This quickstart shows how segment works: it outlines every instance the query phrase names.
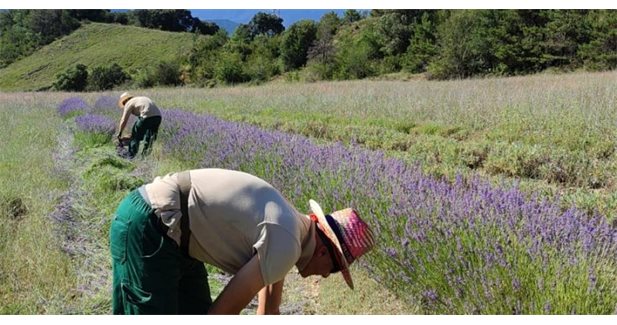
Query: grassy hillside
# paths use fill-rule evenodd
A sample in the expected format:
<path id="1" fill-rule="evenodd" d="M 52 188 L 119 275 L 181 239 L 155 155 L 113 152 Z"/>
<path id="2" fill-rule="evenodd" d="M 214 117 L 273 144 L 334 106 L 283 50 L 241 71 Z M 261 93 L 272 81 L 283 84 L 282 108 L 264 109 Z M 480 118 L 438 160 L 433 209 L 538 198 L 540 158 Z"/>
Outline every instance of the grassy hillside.
<path id="1" fill-rule="evenodd" d="M 5 91 L 25 90 L 26 91 L 44 89 L 54 82 L 57 74 L 78 63 L 84 64 L 90 68 L 113 63 L 117 63 L 130 73 L 163 60 L 171 60 L 190 48 L 194 36 L 188 33 L 174 33 L 129 26 L 95 23 L 85 25 L 71 34 L 48 45 L 31 55 L 0 70 L 0 90 Z"/>

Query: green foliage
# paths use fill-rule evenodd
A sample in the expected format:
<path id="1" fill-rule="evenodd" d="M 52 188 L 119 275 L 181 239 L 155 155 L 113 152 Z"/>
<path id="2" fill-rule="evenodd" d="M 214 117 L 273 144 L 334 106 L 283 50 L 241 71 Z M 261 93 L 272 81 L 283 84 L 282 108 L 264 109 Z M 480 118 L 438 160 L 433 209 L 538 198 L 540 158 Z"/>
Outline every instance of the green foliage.
<path id="1" fill-rule="evenodd" d="M 215 79 L 225 83 L 232 84 L 244 82 L 249 80 L 248 75 L 244 71 L 242 62 L 241 55 L 237 53 L 224 53 L 219 59 L 218 63 L 215 69 L 214 74 Z"/>
<path id="2" fill-rule="evenodd" d="M 367 22 L 359 32 L 356 32 L 354 27 L 347 27 L 342 29 L 336 47 L 336 55 L 335 59 L 337 70 L 335 74 L 335 78 L 340 79 L 360 79 L 372 76 L 376 74 L 375 61 L 379 56 L 379 50 L 373 30 L 374 26 L 373 22 Z"/>
<path id="3" fill-rule="evenodd" d="M 341 22 L 336 14 L 332 12 L 323 16 L 317 27 L 316 38 L 307 52 L 307 58 L 308 62 L 307 67 L 307 80 L 313 81 L 318 80 L 326 80 L 333 79 L 336 67 L 335 60 L 335 52 L 334 39 Z"/>
<path id="4" fill-rule="evenodd" d="M 590 27 L 590 39 L 588 43 L 579 45 L 578 54 L 584 62 L 585 67 L 591 70 L 604 70 L 615 69 L 617 66 L 617 14 L 615 10 L 600 10 L 591 12 L 585 17 Z"/>
<path id="5" fill-rule="evenodd" d="M 79 27 L 80 25 L 79 21 L 71 16 L 68 10 L 9 10 L 0 12 L 0 68 L 1 68 L 25 56 L 29 55 L 34 51 L 42 46 L 50 43 L 59 37 L 66 35 Z"/>
<path id="6" fill-rule="evenodd" d="M 434 17 L 429 12 L 425 12 L 418 23 L 414 25 L 411 39 L 402 64 L 404 69 L 411 72 L 424 72 L 433 58 L 438 54 L 438 47 L 436 43 L 437 38 Z"/>
<path id="7" fill-rule="evenodd" d="M 118 64 L 114 63 L 112 65 L 106 66 L 99 66 L 94 68 L 91 72 L 88 78 L 88 87 L 90 90 L 97 91 L 113 89 L 115 86 L 120 85 L 130 79 L 130 77 Z"/>
<path id="8" fill-rule="evenodd" d="M 66 37 L 56 41 L 27 57 L 20 60 L 3 69 L 1 73 L 0 90 L 36 90 L 49 88 L 55 80 L 55 76 L 65 71 L 77 61 L 89 67 L 106 66 L 115 63 L 122 67 L 132 77 L 147 68 L 155 67 L 161 60 L 167 62 L 176 60 L 191 48 L 194 35 L 187 33 L 173 33 L 135 27 L 110 24 L 91 23 L 85 25 Z M 196 36 L 199 40 L 205 36 Z M 53 60 L 48 59 L 53 56 Z"/>
<path id="9" fill-rule="evenodd" d="M 216 33 L 219 29 L 218 25 L 208 22 L 202 22 L 197 18 L 192 16 L 189 10 L 183 9 L 140 9 L 129 12 L 129 20 L 132 20 L 138 26 L 147 28 L 158 29 L 166 31 L 179 32 L 194 32 L 206 35 L 211 35 Z"/>
<path id="10" fill-rule="evenodd" d="M 268 37 L 261 35 L 256 37 L 252 45 L 251 55 L 247 57 L 243 70 L 246 74 L 248 79 L 253 82 L 264 82 L 269 80 L 280 73 L 280 67 L 278 58 L 280 39 L 279 37 Z"/>
<path id="11" fill-rule="evenodd" d="M 84 91 L 87 85 L 88 74 L 87 67 L 82 64 L 77 64 L 77 65 L 68 69 L 63 73 L 56 76 L 57 80 L 53 83 L 53 87 L 55 90 L 66 91 Z"/>
<path id="12" fill-rule="evenodd" d="M 263 34 L 270 36 L 281 34 L 285 29 L 282 23 L 283 22 L 282 18 L 281 18 L 276 15 L 263 12 L 258 12 L 251 20 L 248 25 L 249 30 L 251 38 L 253 38 L 258 35 Z"/>
<path id="13" fill-rule="evenodd" d="M 348 24 L 350 24 L 361 20 L 365 18 L 365 17 L 360 11 L 353 9 L 347 9 L 349 10 L 345 10 L 344 15 L 342 19 L 343 23 Z"/>
<path id="14" fill-rule="evenodd" d="M 179 63 L 172 61 L 161 61 L 152 67 L 148 67 L 138 73 L 135 79 L 137 86 L 145 88 L 156 86 L 177 86 L 182 84 L 181 75 L 182 74 Z"/>
<path id="15" fill-rule="evenodd" d="M 117 63 L 140 81 L 134 84 L 145 87 L 161 84 L 179 85 L 173 76 L 163 82 L 153 71 L 143 70 L 160 62 L 178 61 L 182 83 L 209 86 L 220 83 L 265 82 L 284 72 L 287 78 L 311 81 L 357 79 L 376 77 L 401 78 L 408 73 L 423 73 L 427 79 L 457 79 L 478 76 L 511 76 L 547 71 L 569 71 L 582 68 L 597 71 L 617 68 L 617 13 L 613 10 L 459 10 L 379 9 L 368 11 L 347 10 L 341 18 L 333 12 L 323 15 L 319 22 L 299 21 L 285 31 L 281 18 L 271 13 L 259 12 L 246 24 L 240 25 L 230 37 L 216 25 L 193 18 L 187 9 L 158 10 L 136 10 L 120 13 L 103 10 L 9 10 L 0 13 L 0 68 L 5 67 L 0 88 L 11 90 L 44 90 L 50 87 L 53 77 L 77 61 L 90 66 L 101 66 Z M 82 30 L 102 29 L 85 24 L 74 33 L 33 54 L 41 46 L 73 31 L 81 21 L 100 21 L 133 24 L 150 28 L 182 32 L 174 35 L 136 35 L 132 29 L 124 29 L 122 35 L 110 35 L 106 38 L 83 34 Z M 205 41 L 197 34 L 207 34 L 212 37 Z M 178 39 L 179 43 L 166 41 L 167 37 Z M 229 67 L 231 61 L 240 64 L 235 68 Z M 52 54 L 57 60 L 46 60 Z M 149 48 L 139 52 L 137 48 Z"/>
<path id="16" fill-rule="evenodd" d="M 288 71 L 297 69 L 305 65 L 307 61 L 307 55 L 309 48 L 313 43 L 316 38 L 317 28 L 316 24 L 312 21 L 306 20 L 302 20 L 295 23 L 284 33 L 281 44 L 281 58 L 285 70 Z"/>
<path id="17" fill-rule="evenodd" d="M 112 139 L 112 135 L 108 133 L 98 132 L 91 132 L 79 131 L 75 133 L 75 140 L 77 147 L 82 148 L 91 148 L 103 146 L 110 143 Z"/>

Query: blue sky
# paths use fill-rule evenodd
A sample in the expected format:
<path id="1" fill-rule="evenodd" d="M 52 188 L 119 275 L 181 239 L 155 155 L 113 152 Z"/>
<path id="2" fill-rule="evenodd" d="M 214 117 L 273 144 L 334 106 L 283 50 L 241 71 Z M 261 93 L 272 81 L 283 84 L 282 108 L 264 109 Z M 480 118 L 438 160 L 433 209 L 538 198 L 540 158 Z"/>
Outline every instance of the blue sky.
<path id="1" fill-rule="evenodd" d="M 201 20 L 212 20 L 225 19 L 244 24 L 248 23 L 256 13 L 261 12 L 273 13 L 274 9 L 194 9 L 190 9 L 193 17 L 197 17 Z M 340 16 L 344 15 L 345 9 L 276 9 L 276 14 L 283 19 L 283 24 L 286 28 L 298 20 L 305 19 L 309 19 L 319 21 L 323 15 L 331 11 L 335 12 Z"/>

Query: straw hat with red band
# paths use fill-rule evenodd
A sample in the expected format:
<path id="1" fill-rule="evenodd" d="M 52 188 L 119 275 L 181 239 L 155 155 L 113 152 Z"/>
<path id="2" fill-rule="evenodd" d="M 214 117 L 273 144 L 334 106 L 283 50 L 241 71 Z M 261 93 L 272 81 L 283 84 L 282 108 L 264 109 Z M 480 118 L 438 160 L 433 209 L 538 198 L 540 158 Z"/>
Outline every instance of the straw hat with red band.
<path id="1" fill-rule="evenodd" d="M 124 108 L 124 104 L 130 99 L 134 97 L 133 95 L 128 92 L 124 92 L 123 95 L 122 93 L 118 102 L 118 106 L 121 108 Z"/>
<path id="2" fill-rule="evenodd" d="M 354 288 L 351 275 L 349 271 L 349 266 L 358 258 L 373 248 L 374 244 L 374 237 L 372 232 L 368 226 L 359 216 L 355 210 L 348 208 L 334 212 L 329 215 L 325 215 L 318 203 L 313 200 L 309 200 L 310 207 L 317 222 L 324 233 L 331 242 L 336 250 L 337 254 L 336 258 L 341 268 L 341 272 L 346 282 L 351 289 Z"/>

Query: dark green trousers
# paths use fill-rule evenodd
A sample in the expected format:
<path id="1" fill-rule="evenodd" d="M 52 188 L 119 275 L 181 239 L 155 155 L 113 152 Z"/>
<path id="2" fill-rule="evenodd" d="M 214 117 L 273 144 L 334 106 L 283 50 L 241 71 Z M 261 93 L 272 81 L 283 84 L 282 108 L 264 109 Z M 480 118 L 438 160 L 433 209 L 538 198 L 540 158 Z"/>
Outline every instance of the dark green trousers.
<path id="1" fill-rule="evenodd" d="M 135 157 L 139 150 L 140 141 L 144 140 L 144 147 L 142 151 L 142 155 L 146 156 L 150 154 L 153 144 L 156 139 L 161 121 L 161 116 L 153 116 L 145 119 L 139 118 L 134 124 L 132 128 L 131 139 L 129 145 L 128 152 L 130 157 Z"/>
<path id="2" fill-rule="evenodd" d="M 212 302 L 207 277 L 207 272 L 203 263 L 186 256 L 174 241 L 165 235 L 158 225 L 157 217 L 138 191 L 134 190 L 123 199 L 118 208 L 110 230 L 110 248 L 112 259 L 113 281 L 112 304 L 113 314 L 206 314 Z"/>

